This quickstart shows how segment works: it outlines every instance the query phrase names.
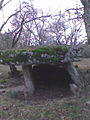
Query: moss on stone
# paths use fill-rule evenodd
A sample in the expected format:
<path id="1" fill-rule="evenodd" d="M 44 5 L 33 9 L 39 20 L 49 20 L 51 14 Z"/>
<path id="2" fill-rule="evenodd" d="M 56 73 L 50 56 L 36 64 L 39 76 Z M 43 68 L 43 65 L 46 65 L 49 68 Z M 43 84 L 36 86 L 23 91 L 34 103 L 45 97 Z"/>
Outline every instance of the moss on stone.
<path id="1" fill-rule="evenodd" d="M 64 57 L 68 50 L 66 46 L 54 46 L 50 47 L 46 46 L 42 46 L 44 47 L 40 47 L 30 50 L 32 49 L 27 49 L 11 50 L 4 50 L 0 51 L 0 58 L 1 62 L 0 63 L 4 64 L 7 63 L 5 64 L 13 63 L 17 64 L 17 63 L 19 64 L 28 62 L 32 61 L 32 64 L 34 60 L 41 62 L 58 62 L 63 59 L 64 59 Z"/>
<path id="2" fill-rule="evenodd" d="M 60 54 L 64 55 L 68 50 L 66 46 L 58 46 L 50 47 L 46 46 L 44 47 L 40 47 L 33 50 L 31 51 L 34 52 L 36 54 L 43 54 L 54 55 L 58 55 L 56 54 L 62 55 Z"/>

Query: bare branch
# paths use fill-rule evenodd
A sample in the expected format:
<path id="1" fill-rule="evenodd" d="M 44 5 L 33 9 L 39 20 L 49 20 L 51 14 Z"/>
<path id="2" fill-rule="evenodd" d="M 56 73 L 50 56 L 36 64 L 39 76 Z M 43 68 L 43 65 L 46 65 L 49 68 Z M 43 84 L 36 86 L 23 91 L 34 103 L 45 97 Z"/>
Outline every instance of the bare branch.
<path id="1" fill-rule="evenodd" d="M 25 17 L 23 17 L 20 27 L 19 31 L 15 33 L 14 37 L 13 38 L 12 48 L 15 46 L 18 41 L 21 34 L 23 28 L 24 18 Z"/>
<path id="2" fill-rule="evenodd" d="M 13 0 L 10 0 L 3 5 L 4 0 L 1 0 L 0 3 L 0 10 L 6 6 L 6 5 L 12 1 Z"/>
<path id="3" fill-rule="evenodd" d="M 0 33 L 4 27 L 11 18 L 19 12 L 18 10 L 17 12 L 16 12 L 8 17 L 6 21 L 4 22 L 0 28 Z"/>
<path id="4" fill-rule="evenodd" d="M 0 9 L 1 11 L 2 7 L 4 0 L 1 0 L 0 3 Z"/>

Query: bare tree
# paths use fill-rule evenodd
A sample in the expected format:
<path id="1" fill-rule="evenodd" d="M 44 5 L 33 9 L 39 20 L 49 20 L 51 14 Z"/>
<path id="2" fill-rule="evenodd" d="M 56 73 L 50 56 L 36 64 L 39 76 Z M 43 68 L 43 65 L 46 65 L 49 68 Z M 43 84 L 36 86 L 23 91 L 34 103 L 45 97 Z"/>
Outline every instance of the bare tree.
<path id="1" fill-rule="evenodd" d="M 39 16 L 38 14 L 38 10 L 34 8 L 32 4 L 24 2 L 24 3 L 21 4 L 23 5 L 20 5 L 21 12 L 15 16 L 14 17 L 12 22 L 12 26 L 14 27 L 13 33 L 14 35 L 14 39 L 12 40 L 16 42 L 14 42 L 16 45 L 17 41 L 20 45 L 21 41 L 25 46 L 25 44 L 28 45 L 38 45 L 42 44 L 43 38 L 41 36 L 42 33 L 41 33 L 45 27 L 45 24 L 47 20 L 47 18 L 48 18 L 52 15 L 43 15 L 43 14 L 39 12 Z M 20 37 L 17 37 L 18 36 Z"/>
<path id="2" fill-rule="evenodd" d="M 83 12 L 83 8 L 82 7 L 80 8 L 76 7 L 76 8 L 69 9 L 66 11 L 67 19 L 68 29 L 69 33 L 68 31 L 69 34 L 67 34 L 68 36 L 69 41 L 72 47 L 73 46 L 74 46 L 80 43 L 84 43 L 85 41 L 86 35 L 83 29 L 84 27 L 83 19 L 82 18 Z"/>
<path id="3" fill-rule="evenodd" d="M 64 13 L 59 12 L 59 14 L 53 16 L 49 15 L 43 15 L 42 11 L 41 13 L 40 11 L 38 15 L 38 10 L 34 8 L 32 4 L 25 2 L 24 2 L 19 5 L 19 10 L 16 10 L 16 13 L 12 14 L 2 25 L 0 30 L 2 30 L 4 26 L 5 26 L 9 19 L 13 17 L 12 26 L 13 30 L 11 32 L 13 36 L 12 41 L 12 48 L 19 46 L 26 45 L 26 46 L 31 45 L 40 45 L 53 43 L 54 44 L 69 44 L 74 45 L 78 43 L 82 38 L 82 33 L 81 35 L 82 30 L 82 26 L 83 22 L 81 18 L 82 18 L 82 15 L 80 13 L 78 8 L 73 8 L 68 10 Z"/>
<path id="4" fill-rule="evenodd" d="M 11 46 L 12 38 L 12 33 L 10 31 L 3 33 L 1 33 L 3 29 L 10 19 L 20 11 L 16 11 L 16 12 L 12 14 L 8 17 L 7 18 L 0 26 L 0 49 L 9 49 L 13 46 Z M 9 0 L 6 2 L 5 0 L 1 0 L 0 3 L 0 11 L 2 11 L 6 5 L 7 5 L 13 0 Z M 10 66 L 11 73 L 12 75 L 16 75 L 18 72 L 15 66 L 16 65 L 11 65 L 10 63 L 9 68 Z"/>
<path id="5" fill-rule="evenodd" d="M 7 18 L 0 27 L 0 34 L 1 32 L 2 31 L 4 27 L 13 16 L 18 12 L 20 11 L 18 11 L 12 14 L 8 17 Z M 7 5 L 12 1 L 14 0 L 8 0 L 5 4 L 5 0 L 1 0 L 0 3 L 0 11 Z"/>
<path id="6" fill-rule="evenodd" d="M 49 25 L 47 31 L 48 29 L 48 33 L 49 35 L 49 32 L 52 37 L 53 42 L 54 40 L 54 45 L 55 43 L 60 45 L 61 44 L 68 44 L 73 46 L 79 44 L 79 43 L 83 43 L 85 39 L 85 34 L 83 34 L 83 25 L 82 12 L 82 8 L 71 8 L 73 9 L 69 9 L 64 12 L 65 13 L 60 12 L 60 13 L 52 17 L 52 19 Z"/>

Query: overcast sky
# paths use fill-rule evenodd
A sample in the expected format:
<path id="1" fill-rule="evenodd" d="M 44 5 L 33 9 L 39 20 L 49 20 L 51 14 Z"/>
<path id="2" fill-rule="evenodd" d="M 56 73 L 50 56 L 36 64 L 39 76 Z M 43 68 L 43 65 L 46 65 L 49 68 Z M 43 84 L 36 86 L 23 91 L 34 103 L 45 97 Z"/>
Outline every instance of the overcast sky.
<path id="1" fill-rule="evenodd" d="M 40 9 L 42 9 L 45 13 L 50 12 L 56 12 L 60 10 L 65 9 L 72 8 L 76 6 L 76 4 L 81 4 L 80 0 L 34 0 L 34 4 L 35 8 Z M 18 1 L 32 1 L 30 0 L 11 0 L 13 1 L 9 3 L 11 4 L 9 4 L 5 7 L 4 11 L 3 11 L 5 15 L 9 15 L 9 14 L 13 13 L 13 12 L 16 8 L 18 5 Z M 6 0 L 4 1 L 8 1 L 10 0 Z"/>
<path id="2" fill-rule="evenodd" d="M 82 5 L 81 4 L 80 0 L 34 0 L 34 3 L 36 8 L 40 8 L 44 10 L 42 11 L 49 12 L 47 11 L 53 12 L 51 11 L 55 12 L 56 10 L 56 12 L 60 10 L 61 8 L 61 10 L 64 9 L 72 8 L 76 6 L 76 4 Z"/>

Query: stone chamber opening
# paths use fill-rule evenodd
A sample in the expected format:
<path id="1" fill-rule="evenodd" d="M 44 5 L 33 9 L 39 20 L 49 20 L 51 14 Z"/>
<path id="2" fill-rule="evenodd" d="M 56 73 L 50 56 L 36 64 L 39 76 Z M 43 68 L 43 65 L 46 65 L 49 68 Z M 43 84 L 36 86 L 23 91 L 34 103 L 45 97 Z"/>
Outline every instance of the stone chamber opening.
<path id="1" fill-rule="evenodd" d="M 43 64 L 39 64 L 41 65 L 33 66 L 32 73 L 32 77 L 34 81 L 33 80 L 35 87 L 35 91 L 34 96 L 37 95 L 35 96 L 40 96 L 42 100 L 43 97 L 44 99 L 47 98 L 51 99 L 54 98 L 64 97 L 71 96 L 72 94 L 70 90 L 69 84 L 72 83 L 73 83 L 73 82 L 68 72 L 65 68 L 66 67 L 53 65 Z"/>

